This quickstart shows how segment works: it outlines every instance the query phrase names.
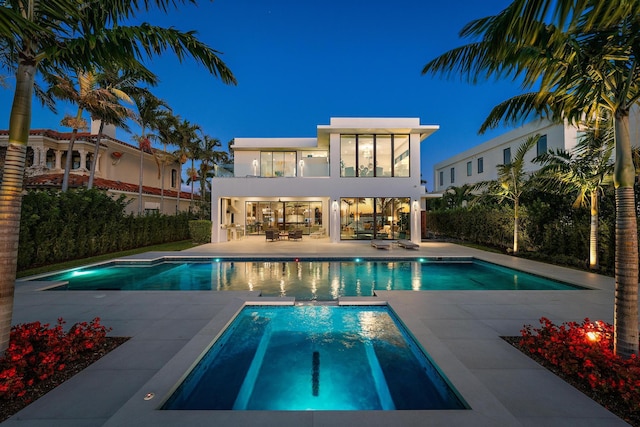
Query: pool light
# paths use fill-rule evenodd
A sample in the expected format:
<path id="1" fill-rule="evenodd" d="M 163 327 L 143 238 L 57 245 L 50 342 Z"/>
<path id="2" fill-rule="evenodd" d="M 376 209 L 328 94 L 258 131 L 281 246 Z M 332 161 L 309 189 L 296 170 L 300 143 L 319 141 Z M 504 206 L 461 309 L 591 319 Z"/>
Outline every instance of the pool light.
<path id="1" fill-rule="evenodd" d="M 91 274 L 95 273 L 92 271 L 75 271 L 72 273 L 72 277 L 74 277 Z"/>

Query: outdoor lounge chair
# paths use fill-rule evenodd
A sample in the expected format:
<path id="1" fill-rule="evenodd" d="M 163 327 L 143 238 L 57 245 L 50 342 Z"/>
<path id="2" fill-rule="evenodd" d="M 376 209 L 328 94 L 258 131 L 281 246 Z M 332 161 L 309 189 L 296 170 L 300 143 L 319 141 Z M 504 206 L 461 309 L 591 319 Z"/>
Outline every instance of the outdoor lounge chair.
<path id="1" fill-rule="evenodd" d="M 301 229 L 298 229 L 294 230 L 290 230 L 288 233 L 288 239 L 291 240 L 302 240 L 302 231 Z"/>
<path id="2" fill-rule="evenodd" d="M 376 248 L 379 249 L 385 249 L 390 250 L 391 248 L 391 242 L 387 241 L 377 240 L 372 240 L 371 242 L 371 246 Z"/>
<path id="3" fill-rule="evenodd" d="M 279 240 L 280 239 L 279 232 L 278 230 L 265 230 L 265 232 L 266 240 L 275 241 Z"/>
<path id="4" fill-rule="evenodd" d="M 419 249 L 420 246 L 419 245 L 408 240 L 399 240 L 397 245 L 406 249 L 412 249 L 416 250 Z"/>

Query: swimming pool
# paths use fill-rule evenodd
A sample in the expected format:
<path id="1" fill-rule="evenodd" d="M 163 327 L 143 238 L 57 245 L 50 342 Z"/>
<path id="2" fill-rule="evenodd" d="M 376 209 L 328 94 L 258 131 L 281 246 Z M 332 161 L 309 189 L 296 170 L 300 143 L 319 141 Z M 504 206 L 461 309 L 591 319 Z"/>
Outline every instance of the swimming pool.
<path id="1" fill-rule="evenodd" d="M 447 260 L 437 259 L 386 260 L 306 259 L 289 260 L 276 260 L 229 260 L 219 259 L 193 260 L 165 259 L 158 262 L 144 262 L 110 263 L 101 266 L 82 268 L 36 279 L 62 282 L 53 290 L 202 290 L 225 291 L 260 291 L 262 296 L 291 296 L 301 300 L 334 300 L 343 296 L 373 296 L 376 290 L 572 290 L 581 288 L 471 258 Z"/>
<path id="2" fill-rule="evenodd" d="M 467 405 L 406 331 L 387 306 L 308 306 L 248 306 L 244 308 L 162 407 L 167 410 L 349 410 L 468 409 Z"/>

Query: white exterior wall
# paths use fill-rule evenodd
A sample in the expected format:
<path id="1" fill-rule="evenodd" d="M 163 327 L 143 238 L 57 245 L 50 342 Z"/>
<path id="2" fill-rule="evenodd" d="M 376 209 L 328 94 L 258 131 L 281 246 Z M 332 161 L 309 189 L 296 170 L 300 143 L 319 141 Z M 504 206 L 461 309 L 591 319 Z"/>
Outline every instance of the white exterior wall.
<path id="1" fill-rule="evenodd" d="M 434 165 L 434 172 L 435 192 L 441 192 L 452 186 L 460 187 L 466 184 L 474 184 L 478 182 L 497 179 L 497 165 L 503 164 L 503 152 L 508 146 L 511 151 L 511 159 L 515 156 L 520 145 L 529 137 L 538 134 L 547 136 L 547 150 L 562 148 L 569 151 L 574 148 L 577 142 L 577 129 L 572 126 L 551 123 L 547 121 L 535 121 L 497 137 Z M 540 167 L 531 161 L 537 155 L 535 146 L 528 153 L 525 157 L 525 171 L 534 171 Z M 483 173 L 478 173 L 478 158 L 483 158 Z M 467 164 L 470 160 L 472 164 L 472 175 L 467 177 Z M 451 168 L 455 168 L 455 181 L 451 183 Z M 444 182 L 440 183 L 440 172 L 443 172 Z"/>
<path id="2" fill-rule="evenodd" d="M 420 200 L 425 194 L 425 189 L 420 182 L 420 142 L 436 130 L 439 126 L 422 126 L 418 119 L 396 118 L 331 118 L 331 124 L 318 126 L 318 138 L 271 138 L 259 139 L 239 138 L 234 140 L 234 177 L 219 177 L 213 179 L 212 210 L 212 242 L 222 242 L 227 240 L 226 224 L 230 224 L 230 215 L 226 204 L 231 203 L 238 212 L 234 217 L 235 223 L 245 219 L 244 200 L 259 201 L 280 200 L 284 202 L 293 200 L 306 201 L 323 201 L 323 226 L 327 228 L 331 242 L 340 242 L 339 202 L 342 197 L 405 197 L 411 199 L 411 241 L 420 242 Z M 410 134 L 410 177 L 385 178 L 381 177 L 340 177 L 340 134 Z M 314 149 L 327 150 L 329 154 L 329 176 L 316 177 L 312 176 L 280 177 L 265 178 L 253 176 L 259 174 L 259 152 L 277 147 L 282 150 L 310 151 Z M 258 159 L 258 171 L 254 174 L 252 163 Z"/>

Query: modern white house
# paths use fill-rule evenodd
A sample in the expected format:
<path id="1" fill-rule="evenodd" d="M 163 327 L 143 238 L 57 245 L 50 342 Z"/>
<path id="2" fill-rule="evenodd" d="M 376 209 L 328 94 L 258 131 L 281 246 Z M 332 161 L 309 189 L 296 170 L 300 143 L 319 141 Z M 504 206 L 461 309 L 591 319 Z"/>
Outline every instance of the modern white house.
<path id="1" fill-rule="evenodd" d="M 328 238 L 332 242 L 360 240 L 394 240 L 403 239 L 419 242 L 421 238 L 420 220 L 425 190 L 420 178 L 420 144 L 438 129 L 438 125 L 420 125 L 420 118 L 331 118 L 329 125 L 318 125 L 316 138 L 235 138 L 232 146 L 234 162 L 232 169 L 225 172 L 220 167 L 212 181 L 212 243 L 223 242 L 245 236 L 284 236 L 290 231 L 299 230 L 309 238 Z"/>
<path id="2" fill-rule="evenodd" d="M 540 138 L 536 147 L 528 152 L 525 158 L 525 172 L 533 172 L 541 166 L 532 162 L 533 158 L 549 150 L 563 149 L 569 152 L 577 145 L 581 132 L 576 126 L 565 124 L 555 124 L 547 120 L 535 120 L 474 147 L 435 164 L 434 169 L 434 193 L 441 193 L 451 186 L 459 187 L 467 184 L 471 185 L 479 182 L 497 179 L 497 165 L 506 164 L 512 159 L 521 144 L 529 137 L 539 134 Z M 640 146 L 640 108 L 633 108 L 630 117 L 630 131 L 633 146 Z"/>

